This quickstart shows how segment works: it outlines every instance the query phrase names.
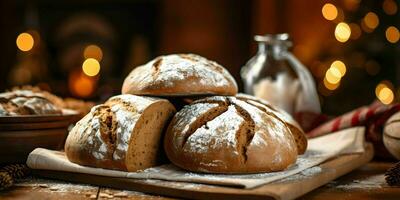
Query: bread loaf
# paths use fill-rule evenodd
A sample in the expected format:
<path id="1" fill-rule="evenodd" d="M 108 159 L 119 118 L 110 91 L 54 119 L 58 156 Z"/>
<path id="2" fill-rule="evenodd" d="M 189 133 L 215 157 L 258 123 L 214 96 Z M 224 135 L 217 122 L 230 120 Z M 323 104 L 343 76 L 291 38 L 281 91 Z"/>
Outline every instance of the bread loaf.
<path id="1" fill-rule="evenodd" d="M 225 68 L 215 62 L 194 54 L 172 54 L 174 55 L 160 56 L 144 65 L 135 68 L 126 78 L 123 84 L 122 90 L 122 94 L 148 95 L 153 96 L 182 96 L 205 95 L 213 94 L 214 95 L 235 95 L 237 92 L 237 85 L 234 79 Z"/>
<path id="2" fill-rule="evenodd" d="M 390 153 L 392 155 L 397 159 L 400 160 L 400 112 L 397 112 L 389 118 L 386 122 L 384 126 L 383 133 L 383 142 L 386 148 Z"/>
<path id="3" fill-rule="evenodd" d="M 70 132 L 67 138 L 65 146 L 65 151 L 67 156 L 70 161 L 81 165 L 96 167 L 129 171 L 136 171 L 157 165 L 160 157 L 161 139 L 165 127 L 176 110 L 169 101 L 163 99 L 130 95 L 120 95 L 111 98 L 103 104 L 93 107 L 89 113 L 82 119 L 77 124 Z"/>
<path id="4" fill-rule="evenodd" d="M 307 148 L 307 139 L 303 130 L 299 124 L 293 119 L 291 115 L 280 109 L 271 105 L 270 103 L 266 101 L 256 97 L 244 94 L 238 94 L 236 97 L 241 100 L 245 101 L 248 103 L 253 105 L 266 112 L 271 112 L 282 120 L 283 120 L 290 130 L 296 142 L 298 154 L 304 154 Z"/>
<path id="5" fill-rule="evenodd" d="M 284 121 L 272 113 L 239 99 L 235 97 L 214 96 L 195 101 L 178 112 L 172 120 L 167 130 L 164 142 L 164 147 L 167 155 L 171 162 L 184 169 L 196 172 L 227 173 L 252 173 L 277 171 L 285 169 L 296 161 L 297 155 L 297 149 L 295 141 L 289 129 Z"/>
<path id="6" fill-rule="evenodd" d="M 0 116 L 7 116 L 30 115 L 61 115 L 63 110 L 55 105 L 41 93 L 34 92 L 29 90 L 16 90 L 10 92 L 0 93 Z"/>

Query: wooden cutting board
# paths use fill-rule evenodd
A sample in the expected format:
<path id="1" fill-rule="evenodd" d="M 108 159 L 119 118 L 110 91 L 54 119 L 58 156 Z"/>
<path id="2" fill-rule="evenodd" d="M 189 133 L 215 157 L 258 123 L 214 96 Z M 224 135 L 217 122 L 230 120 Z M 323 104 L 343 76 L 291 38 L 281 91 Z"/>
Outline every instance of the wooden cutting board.
<path id="1" fill-rule="evenodd" d="M 285 180 L 275 182 L 251 189 L 246 189 L 198 184 L 157 180 L 138 180 L 123 178 L 115 178 L 85 174 L 61 172 L 45 170 L 35 170 L 34 174 L 45 177 L 70 181 L 74 182 L 90 184 L 121 189 L 132 190 L 154 194 L 175 197 L 195 199 L 281 199 L 283 200 L 296 198 L 305 194 L 365 164 L 371 160 L 373 156 L 373 148 L 371 144 L 367 144 L 366 150 L 364 154 L 353 154 L 340 156 L 327 161 L 319 166 L 321 170 L 311 176 L 301 175 L 296 175 L 296 179 L 289 177 Z"/>

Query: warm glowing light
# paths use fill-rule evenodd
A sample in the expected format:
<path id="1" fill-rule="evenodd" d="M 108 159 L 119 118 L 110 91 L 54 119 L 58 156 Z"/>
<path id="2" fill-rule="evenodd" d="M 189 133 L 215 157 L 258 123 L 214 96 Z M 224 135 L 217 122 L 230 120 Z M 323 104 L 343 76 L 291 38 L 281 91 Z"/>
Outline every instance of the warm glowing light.
<path id="1" fill-rule="evenodd" d="M 338 24 L 337 25 L 335 29 L 335 38 L 340 42 L 345 42 L 349 39 L 351 34 L 351 30 L 348 24 L 342 22 Z"/>
<path id="2" fill-rule="evenodd" d="M 392 0 L 386 0 L 384 1 L 382 6 L 385 13 L 389 15 L 393 15 L 397 13 L 398 8 L 396 2 Z"/>
<path id="3" fill-rule="evenodd" d="M 336 68 L 329 68 L 326 73 L 325 76 L 325 78 L 329 83 L 333 84 L 337 84 L 340 80 L 342 76 L 341 77 L 341 72 Z"/>
<path id="4" fill-rule="evenodd" d="M 343 6 L 348 10 L 353 11 L 357 10 L 357 9 L 359 6 L 361 0 L 344 0 L 343 2 Z"/>
<path id="5" fill-rule="evenodd" d="M 369 28 L 365 23 L 365 22 L 366 21 L 362 20 L 360 25 L 361 25 L 362 30 L 368 33 L 370 33 L 374 31 L 374 29 Z"/>
<path id="6" fill-rule="evenodd" d="M 368 12 L 365 16 L 363 20 L 366 26 L 371 29 L 375 29 L 379 24 L 379 19 L 377 15 L 373 12 Z"/>
<path id="7" fill-rule="evenodd" d="M 84 50 L 84 52 L 83 54 L 85 59 L 92 58 L 93 58 L 100 62 L 102 60 L 103 54 L 102 50 L 99 46 L 95 45 L 91 45 L 87 46 Z"/>
<path id="8" fill-rule="evenodd" d="M 354 39 L 358 39 L 361 35 L 362 32 L 360 26 L 358 24 L 352 23 L 350 24 L 349 25 L 351 30 L 351 34 L 350 38 L 356 40 Z"/>
<path id="9" fill-rule="evenodd" d="M 334 90 L 338 88 L 340 84 L 340 78 L 339 81 L 337 83 L 333 83 L 329 82 L 325 77 L 323 81 L 325 88 L 327 88 L 329 90 Z"/>
<path id="10" fill-rule="evenodd" d="M 331 65 L 331 68 L 335 68 L 336 69 L 340 72 L 340 76 L 343 77 L 345 75 L 346 71 L 346 65 L 342 62 L 343 61 L 338 60 L 334 61 Z"/>
<path id="11" fill-rule="evenodd" d="M 375 93 L 378 98 L 380 92 L 383 88 L 387 87 L 386 84 L 382 83 L 380 83 L 376 86 L 375 91 Z"/>
<path id="12" fill-rule="evenodd" d="M 391 26 L 387 28 L 385 33 L 386 37 L 387 40 L 391 43 L 395 43 L 399 41 L 400 35 L 399 31 L 396 27 L 392 26 Z"/>
<path id="13" fill-rule="evenodd" d="M 392 103 L 394 99 L 394 95 L 393 91 L 389 88 L 387 87 L 383 87 L 379 92 L 377 97 L 378 97 L 379 100 L 384 104 L 388 104 Z"/>
<path id="14" fill-rule="evenodd" d="M 325 4 L 322 8 L 322 13 L 324 18 L 328 20 L 333 20 L 337 17 L 338 13 L 338 12 L 337 8 L 332 4 L 329 3 Z"/>
<path id="15" fill-rule="evenodd" d="M 69 88 L 72 94 L 73 94 L 79 97 L 88 97 L 93 94 L 94 90 L 95 92 L 96 80 L 91 77 L 89 77 L 80 72 L 74 72 L 70 74 L 69 81 Z"/>
<path id="16" fill-rule="evenodd" d="M 31 34 L 25 32 L 20 34 L 19 34 L 16 40 L 16 44 L 18 48 L 22 51 L 28 51 L 32 49 L 34 45 L 34 39 Z"/>
<path id="17" fill-rule="evenodd" d="M 82 67 L 83 72 L 88 76 L 95 76 L 99 73 L 100 69 L 100 65 L 98 61 L 96 59 L 92 58 L 88 58 L 83 62 Z"/>

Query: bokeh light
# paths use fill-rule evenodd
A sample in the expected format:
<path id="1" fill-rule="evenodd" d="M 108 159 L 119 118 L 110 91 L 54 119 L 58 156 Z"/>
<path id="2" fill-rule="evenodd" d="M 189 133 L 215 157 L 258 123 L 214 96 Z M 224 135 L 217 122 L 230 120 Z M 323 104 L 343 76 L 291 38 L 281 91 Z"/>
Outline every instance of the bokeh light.
<path id="1" fill-rule="evenodd" d="M 393 15 L 397 13 L 398 8 L 396 2 L 392 0 L 384 0 L 384 1 L 382 5 L 384 12 L 389 15 Z"/>
<path id="2" fill-rule="evenodd" d="M 333 68 L 337 69 L 340 73 L 340 76 L 343 77 L 346 73 L 346 66 L 343 62 L 339 60 L 335 60 L 331 65 L 330 67 Z"/>
<path id="3" fill-rule="evenodd" d="M 29 51 L 33 48 L 34 44 L 34 39 L 32 35 L 28 33 L 24 32 L 24 33 L 19 34 L 16 40 L 16 44 L 19 50 L 24 51 L 24 52 Z"/>
<path id="4" fill-rule="evenodd" d="M 335 38 L 340 42 L 345 42 L 349 39 L 351 34 L 351 30 L 348 24 L 342 22 L 338 24 L 337 25 L 335 29 Z"/>
<path id="5" fill-rule="evenodd" d="M 391 26 L 387 28 L 385 32 L 386 38 L 390 43 L 395 43 L 399 41 L 400 35 L 399 31 L 396 27 L 392 26 Z"/>
<path id="6" fill-rule="evenodd" d="M 92 58 L 88 58 L 83 62 L 82 67 L 83 72 L 88 76 L 95 76 L 99 73 L 100 69 L 100 65 L 98 61 L 96 59 Z"/>
<path id="7" fill-rule="evenodd" d="M 383 103 L 385 104 L 389 104 L 393 102 L 394 98 L 394 94 L 392 90 L 386 87 L 385 87 L 381 89 L 378 95 L 378 99 Z"/>
<path id="8" fill-rule="evenodd" d="M 91 45 L 87 45 L 89 46 L 85 47 L 84 52 L 83 54 L 85 59 L 92 58 L 93 58 L 100 62 L 101 61 L 103 57 L 103 53 L 101 48 L 98 46 L 93 44 Z"/>
<path id="9" fill-rule="evenodd" d="M 337 17 L 338 13 L 338 11 L 336 7 L 333 4 L 327 3 L 322 7 L 322 13 L 324 18 L 328 20 L 333 20 Z"/>
<path id="10" fill-rule="evenodd" d="M 363 19 L 364 23 L 367 27 L 371 29 L 375 29 L 379 24 L 379 19 L 377 15 L 373 12 L 368 12 Z"/>
<path id="11" fill-rule="evenodd" d="M 390 89 L 391 83 L 387 81 L 383 81 L 377 85 L 375 89 L 375 93 L 378 99 L 384 104 L 389 104 L 393 102 L 394 98 L 394 94 L 391 88 Z"/>
<path id="12" fill-rule="evenodd" d="M 332 83 L 327 80 L 327 78 L 324 78 L 323 82 L 326 89 L 327 88 L 329 90 L 334 90 L 338 88 L 340 84 L 340 78 L 339 81 L 336 83 Z"/>
<path id="13" fill-rule="evenodd" d="M 337 84 L 340 80 L 342 76 L 341 77 L 341 72 L 336 68 L 329 68 L 326 73 L 325 76 L 325 78 L 329 83 L 333 84 Z"/>
<path id="14" fill-rule="evenodd" d="M 91 77 L 89 77 L 78 71 L 74 71 L 76 72 L 71 73 L 69 77 L 69 88 L 72 94 L 79 97 L 88 97 L 92 95 L 95 90 L 96 82 L 96 80 Z"/>

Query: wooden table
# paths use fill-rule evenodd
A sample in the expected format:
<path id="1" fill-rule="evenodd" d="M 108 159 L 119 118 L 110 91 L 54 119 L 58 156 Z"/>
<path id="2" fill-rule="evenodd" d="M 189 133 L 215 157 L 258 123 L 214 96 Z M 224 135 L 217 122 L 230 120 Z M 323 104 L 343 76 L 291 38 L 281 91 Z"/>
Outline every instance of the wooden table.
<path id="1" fill-rule="evenodd" d="M 53 180 L 44 179 L 33 177 L 18 182 L 9 190 L 0 192 L 0 199 L 55 199 L 59 200 L 66 199 L 124 199 L 161 200 L 172 199 L 172 198 L 150 195 L 134 191 L 118 190 L 107 188 L 88 185 L 76 184 Z M 400 199 L 400 187 L 391 187 L 387 185 L 384 179 L 384 172 L 394 163 L 375 162 L 371 162 L 366 165 L 336 180 L 305 195 L 300 199 L 319 199 L 323 200 L 336 199 L 344 200 L 351 199 Z"/>

